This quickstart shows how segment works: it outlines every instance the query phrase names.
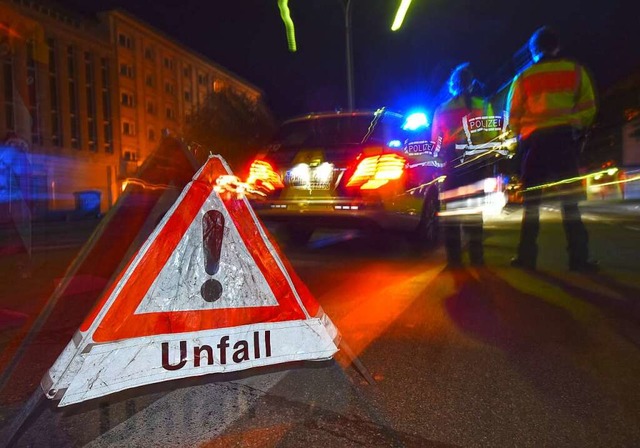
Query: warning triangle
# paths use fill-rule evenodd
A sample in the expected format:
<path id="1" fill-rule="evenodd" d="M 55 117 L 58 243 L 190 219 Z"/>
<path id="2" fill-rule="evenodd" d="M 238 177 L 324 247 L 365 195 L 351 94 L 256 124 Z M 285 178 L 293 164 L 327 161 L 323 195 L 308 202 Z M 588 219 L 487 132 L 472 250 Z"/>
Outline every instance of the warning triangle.
<path id="1" fill-rule="evenodd" d="M 232 173 L 222 158 L 213 155 L 194 177 L 142 247 L 108 290 L 40 384 L 48 397 L 59 399 L 62 406 L 102 396 L 125 389 L 168 380 L 219 372 L 226 372 L 291 361 L 331 358 L 336 351 L 337 330 L 268 236 L 246 199 L 222 198 L 214 188 L 219 177 Z"/>

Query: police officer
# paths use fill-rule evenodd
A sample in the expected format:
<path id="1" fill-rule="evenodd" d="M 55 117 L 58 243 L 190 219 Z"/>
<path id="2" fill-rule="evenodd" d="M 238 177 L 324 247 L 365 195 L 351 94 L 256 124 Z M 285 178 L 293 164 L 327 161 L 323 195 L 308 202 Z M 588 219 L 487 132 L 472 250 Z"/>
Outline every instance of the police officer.
<path id="1" fill-rule="evenodd" d="M 442 147 L 441 156 L 445 163 L 444 171 L 446 176 L 442 198 L 445 203 L 456 198 L 456 189 L 477 181 L 483 175 L 462 164 L 463 150 L 457 150 L 456 146 L 464 146 L 468 141 L 464 128 L 465 121 L 470 117 L 480 117 L 486 115 L 492 115 L 491 106 L 482 98 L 474 94 L 474 88 L 477 83 L 468 63 L 463 63 L 455 68 L 452 72 L 449 79 L 449 91 L 452 97 L 436 109 L 432 124 L 432 140 L 436 141 L 438 137 L 442 137 Z M 469 214 L 443 215 L 441 221 L 443 226 L 448 268 L 454 268 L 462 266 L 462 251 L 461 232 L 464 231 L 469 236 L 469 257 L 472 265 L 484 265 L 483 243 L 483 226 L 482 213 L 476 211 Z"/>
<path id="2" fill-rule="evenodd" d="M 539 230 L 539 207 L 543 190 L 542 186 L 578 175 L 579 142 L 587 127 L 593 122 L 596 112 L 595 98 L 591 80 L 584 67 L 573 61 L 559 57 L 559 40 L 557 34 L 548 27 L 542 27 L 534 32 L 529 41 L 529 47 L 534 64 L 517 75 L 512 82 L 507 102 L 510 128 L 519 136 L 522 155 L 521 175 L 524 192 L 524 211 L 517 255 L 510 264 L 517 267 L 535 269 L 538 250 L 537 241 Z M 597 270 L 597 264 L 588 260 L 588 234 L 579 214 L 578 201 L 584 198 L 584 190 L 580 182 L 567 184 L 560 192 L 563 224 L 568 245 L 569 265 L 570 270 L 592 272 Z"/>

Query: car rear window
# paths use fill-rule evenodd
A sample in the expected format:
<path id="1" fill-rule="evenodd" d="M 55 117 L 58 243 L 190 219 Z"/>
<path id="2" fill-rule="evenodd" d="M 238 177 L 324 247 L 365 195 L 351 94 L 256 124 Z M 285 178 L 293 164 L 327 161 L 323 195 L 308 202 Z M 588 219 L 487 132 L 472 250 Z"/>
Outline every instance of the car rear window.
<path id="1" fill-rule="evenodd" d="M 323 117 L 289 122 L 282 125 L 275 137 L 274 142 L 284 148 L 291 148 L 303 146 L 311 147 L 320 146 L 334 146 L 356 144 L 360 144 L 368 134 L 373 120 L 373 115 L 346 116 Z"/>

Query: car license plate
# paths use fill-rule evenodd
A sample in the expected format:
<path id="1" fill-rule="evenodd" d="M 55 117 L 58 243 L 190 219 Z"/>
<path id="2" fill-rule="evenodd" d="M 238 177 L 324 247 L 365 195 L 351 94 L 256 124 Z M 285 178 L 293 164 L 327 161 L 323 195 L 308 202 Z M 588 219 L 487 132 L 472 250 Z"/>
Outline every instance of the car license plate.
<path id="1" fill-rule="evenodd" d="M 299 164 L 286 172 L 285 179 L 285 183 L 288 187 L 311 190 L 325 190 L 330 189 L 333 178 L 334 169 L 333 164 L 325 162 L 317 166 L 312 167 L 305 163 Z"/>

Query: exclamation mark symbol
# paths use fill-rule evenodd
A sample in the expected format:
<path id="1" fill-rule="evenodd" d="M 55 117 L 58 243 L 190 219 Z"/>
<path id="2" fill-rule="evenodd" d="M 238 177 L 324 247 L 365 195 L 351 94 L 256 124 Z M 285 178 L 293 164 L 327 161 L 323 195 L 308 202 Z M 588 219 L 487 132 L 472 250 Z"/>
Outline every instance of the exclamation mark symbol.
<path id="1" fill-rule="evenodd" d="M 219 210 L 209 210 L 203 217 L 203 245 L 205 268 L 207 274 L 213 276 L 219 271 L 221 250 L 224 230 L 224 216 Z M 201 286 L 201 295 L 206 302 L 213 302 L 219 299 L 222 294 L 222 285 L 217 279 L 209 279 Z"/>

